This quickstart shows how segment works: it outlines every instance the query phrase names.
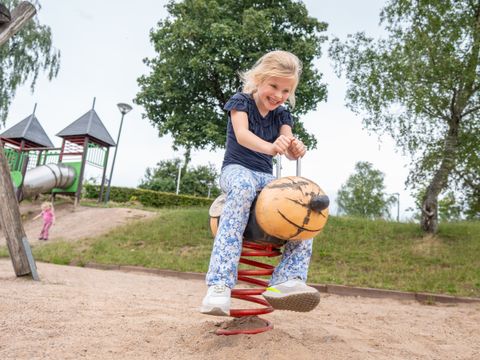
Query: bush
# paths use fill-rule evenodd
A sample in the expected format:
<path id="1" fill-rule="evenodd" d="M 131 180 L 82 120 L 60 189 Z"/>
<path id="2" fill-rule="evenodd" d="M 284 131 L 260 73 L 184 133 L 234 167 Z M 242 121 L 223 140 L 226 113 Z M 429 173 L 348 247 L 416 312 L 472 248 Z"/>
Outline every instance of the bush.
<path id="1" fill-rule="evenodd" d="M 128 202 L 134 199 L 147 207 L 178 207 L 201 206 L 210 206 L 214 199 L 208 198 L 198 197 L 183 195 L 178 195 L 171 193 L 159 192 L 150 190 L 122 187 L 110 187 L 110 200 L 117 202 L 124 203 Z M 84 184 L 84 197 L 86 198 L 93 199 L 98 198 L 100 189 L 99 185 Z"/>

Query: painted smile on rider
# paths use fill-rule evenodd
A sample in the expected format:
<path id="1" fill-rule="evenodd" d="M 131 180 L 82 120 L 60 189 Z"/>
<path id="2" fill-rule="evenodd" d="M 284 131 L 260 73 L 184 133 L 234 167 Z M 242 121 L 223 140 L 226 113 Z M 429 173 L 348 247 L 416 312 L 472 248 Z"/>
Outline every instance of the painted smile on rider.
<path id="1" fill-rule="evenodd" d="M 279 77 L 269 77 L 258 86 L 257 91 L 253 95 L 257 107 L 262 117 L 266 117 L 269 111 L 275 110 L 279 106 L 285 103 L 289 96 L 295 85 L 295 80 L 291 78 Z"/>

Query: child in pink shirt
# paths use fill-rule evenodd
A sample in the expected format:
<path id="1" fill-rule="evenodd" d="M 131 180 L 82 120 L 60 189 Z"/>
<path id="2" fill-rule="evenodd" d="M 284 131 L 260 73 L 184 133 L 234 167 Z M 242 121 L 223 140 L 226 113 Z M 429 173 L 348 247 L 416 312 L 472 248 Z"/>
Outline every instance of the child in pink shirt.
<path id="1" fill-rule="evenodd" d="M 39 238 L 39 240 L 48 240 L 50 227 L 54 224 L 55 220 L 55 217 L 53 205 L 51 202 L 44 202 L 41 206 L 41 213 L 36 216 L 33 220 L 35 220 L 40 217 L 44 218 L 43 219 L 43 225 Z"/>

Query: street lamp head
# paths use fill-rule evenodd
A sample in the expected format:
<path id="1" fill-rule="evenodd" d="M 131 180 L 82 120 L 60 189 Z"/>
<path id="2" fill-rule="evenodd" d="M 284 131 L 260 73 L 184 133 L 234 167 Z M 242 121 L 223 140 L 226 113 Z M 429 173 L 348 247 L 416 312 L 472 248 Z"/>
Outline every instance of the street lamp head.
<path id="1" fill-rule="evenodd" d="M 130 105 L 129 105 L 125 103 L 118 103 L 117 105 L 119 109 L 122 114 L 123 115 L 124 115 L 133 109 L 132 108 Z"/>

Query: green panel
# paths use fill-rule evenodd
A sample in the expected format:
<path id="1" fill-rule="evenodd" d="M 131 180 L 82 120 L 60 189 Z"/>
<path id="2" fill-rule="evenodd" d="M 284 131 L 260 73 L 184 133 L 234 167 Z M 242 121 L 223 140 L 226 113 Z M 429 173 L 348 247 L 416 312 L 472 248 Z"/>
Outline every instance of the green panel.
<path id="1" fill-rule="evenodd" d="M 105 157 L 107 152 L 106 148 L 93 143 L 89 143 L 88 149 L 88 153 L 86 158 L 87 163 L 96 167 L 103 169 L 105 165 Z"/>
<path id="2" fill-rule="evenodd" d="M 26 154 L 22 153 L 19 153 L 18 151 L 11 149 L 6 148 L 5 150 L 4 148 L 4 153 L 11 171 L 21 171 L 23 162 L 25 160 Z"/>
<path id="3" fill-rule="evenodd" d="M 19 171 L 11 171 L 11 173 L 10 173 L 13 184 L 16 188 L 18 188 L 22 185 L 23 177 L 21 172 Z"/>
<path id="4" fill-rule="evenodd" d="M 52 189 L 52 193 L 74 193 L 77 191 L 78 187 L 79 180 L 79 176 L 81 169 L 82 162 L 64 162 L 63 164 L 71 167 L 75 169 L 76 175 L 75 181 L 74 182 L 69 188 L 65 189 L 56 188 Z"/>
<path id="5" fill-rule="evenodd" d="M 45 164 L 54 163 L 58 163 L 60 152 L 60 151 L 56 149 L 54 150 L 49 150 L 45 152 L 42 153 L 40 161 L 40 164 L 44 165 Z"/>

